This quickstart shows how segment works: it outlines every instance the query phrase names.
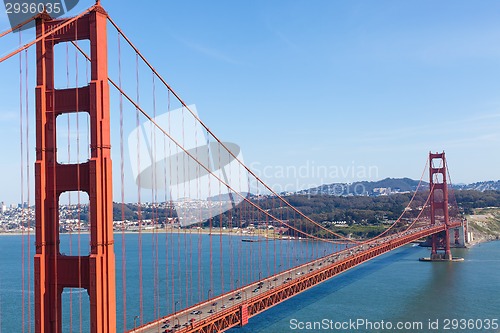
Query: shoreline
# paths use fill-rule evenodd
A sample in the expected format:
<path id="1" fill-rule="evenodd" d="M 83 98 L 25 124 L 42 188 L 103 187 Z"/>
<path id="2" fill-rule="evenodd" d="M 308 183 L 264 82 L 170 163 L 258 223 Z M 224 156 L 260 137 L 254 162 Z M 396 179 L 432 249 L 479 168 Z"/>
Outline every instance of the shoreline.
<path id="1" fill-rule="evenodd" d="M 471 248 L 477 245 L 478 245 L 486 243 L 500 241 L 500 236 L 496 236 L 491 235 L 491 237 L 482 237 L 478 240 L 479 239 L 474 239 L 473 241 L 468 243 L 465 248 Z"/>
<path id="2" fill-rule="evenodd" d="M 227 230 L 221 232 L 219 229 L 212 229 L 212 232 L 208 229 L 187 229 L 175 230 L 155 229 L 157 230 L 149 229 L 145 229 L 140 231 L 141 234 L 188 234 L 225 235 L 231 236 L 252 237 L 265 237 L 271 239 L 277 239 L 281 237 L 270 237 L 265 233 L 247 233 L 235 232 Z M 0 236 L 30 236 L 35 237 L 35 232 L 17 232 L 0 232 Z M 118 231 L 114 230 L 113 233 L 115 235 L 128 234 L 139 234 L 139 230 L 134 230 Z M 88 235 L 91 233 L 88 231 L 83 231 L 79 232 L 70 232 L 60 233 L 60 235 L 71 235 L 75 236 L 80 235 Z"/>
<path id="3" fill-rule="evenodd" d="M 223 231 L 214 228 L 211 232 L 209 229 L 180 229 L 182 230 L 149 229 L 141 230 L 141 234 L 170 234 L 213 235 L 218 236 L 220 235 L 242 237 L 263 238 L 270 240 L 303 240 L 307 238 L 302 238 L 292 239 L 294 238 L 270 237 L 264 233 L 247 233 L 235 232 L 227 229 Z M 500 235 L 484 235 L 476 232 L 479 236 L 467 244 L 464 248 L 471 248 L 477 245 L 490 242 L 500 241 Z M 34 231 L 32 232 L 0 232 L 0 237 L 5 236 L 29 236 L 34 238 L 36 236 Z M 124 231 L 113 231 L 113 235 L 130 234 L 139 234 L 139 230 L 128 230 Z M 74 236 L 83 235 L 89 235 L 90 231 L 81 231 L 83 232 L 63 233 L 59 235 L 70 235 Z"/>

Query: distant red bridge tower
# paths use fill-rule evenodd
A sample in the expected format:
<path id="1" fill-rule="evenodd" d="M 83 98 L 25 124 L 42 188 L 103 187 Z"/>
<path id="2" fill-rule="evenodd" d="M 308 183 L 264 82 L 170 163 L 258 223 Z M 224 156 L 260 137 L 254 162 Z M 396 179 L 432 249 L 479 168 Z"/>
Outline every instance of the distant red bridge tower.
<path id="1" fill-rule="evenodd" d="M 37 42 L 36 134 L 35 188 L 36 192 L 36 253 L 34 261 L 35 275 L 35 333 L 62 333 L 61 296 L 64 288 L 83 288 L 87 290 L 90 302 L 90 333 L 116 332 L 115 260 L 113 247 L 110 136 L 109 94 L 107 60 L 107 14 L 101 6 L 94 6 L 90 12 L 78 18 L 64 28 L 49 34 L 54 28 L 72 19 L 53 20 L 47 15 L 42 14 L 36 21 L 37 36 L 45 36 Z M 89 195 L 90 253 L 85 256 L 68 256 L 60 254 L 59 215 L 59 196 L 65 191 L 84 191 Z M 54 89 L 54 45 L 75 40 L 90 40 L 91 76 L 88 86 L 63 89 Z M 80 112 L 89 114 L 90 132 L 90 158 L 87 162 L 76 164 L 60 164 L 57 160 L 56 119 L 59 115 Z"/>
<path id="2" fill-rule="evenodd" d="M 447 174 L 445 152 L 440 153 L 429 153 L 429 166 L 430 205 L 430 211 L 431 225 L 435 225 L 437 220 L 441 219 L 446 226 L 446 228 L 443 235 L 433 234 L 431 241 L 432 250 L 431 251 L 431 260 L 452 260 L 452 256 L 450 248 L 450 226 L 448 203 L 448 195 Z M 434 164 L 434 160 L 438 160 L 436 164 Z"/>

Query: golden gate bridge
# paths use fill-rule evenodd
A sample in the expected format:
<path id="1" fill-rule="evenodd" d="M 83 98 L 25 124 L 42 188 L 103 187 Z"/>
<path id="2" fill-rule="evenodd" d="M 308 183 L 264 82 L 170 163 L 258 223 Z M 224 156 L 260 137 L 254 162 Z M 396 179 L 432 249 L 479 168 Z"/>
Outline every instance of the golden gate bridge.
<path id="1" fill-rule="evenodd" d="M 419 186 L 401 216 L 381 234 L 371 239 L 357 239 L 336 233 L 299 211 L 244 164 L 237 147 L 218 138 L 200 118 L 193 107 L 185 103 L 102 7 L 98 3 L 75 17 L 54 20 L 45 12 L 0 34 L 1 39 L 35 20 L 36 38 L 0 58 L 1 64 L 19 57 L 20 88 L 19 101 L 22 147 L 29 146 L 29 107 L 32 88 L 29 83 L 29 50 L 36 47 L 35 121 L 36 125 L 35 198 L 35 246 L 33 278 L 23 262 L 23 310 L 23 332 L 30 332 L 33 320 L 35 333 L 63 332 L 63 290 L 84 289 L 89 297 L 89 309 L 83 309 L 80 301 L 80 332 L 82 311 L 89 312 L 91 333 L 117 332 L 116 276 L 114 240 L 112 173 L 111 155 L 112 131 L 117 128 L 119 132 L 122 236 L 125 230 L 125 131 L 133 123 L 138 130 L 129 139 L 129 147 L 137 155 L 130 158 L 135 161 L 138 207 L 138 286 L 127 285 L 125 241 L 121 241 L 123 332 L 222 332 L 232 327 L 246 325 L 250 318 L 320 283 L 376 257 L 410 243 L 430 236 L 432 261 L 453 261 L 450 246 L 463 241 L 467 234 L 453 194 L 449 189 L 449 176 L 444 152 L 430 153 L 428 161 L 429 183 L 424 186 L 422 174 Z M 78 255 L 61 253 L 60 205 L 63 194 L 76 191 L 80 208 L 82 192 L 88 195 L 89 253 L 84 255 L 78 239 Z M 265 224 L 266 253 L 274 257 L 273 267 L 259 271 L 258 278 L 248 281 L 244 275 L 256 276 L 256 270 L 239 242 L 237 259 L 225 252 L 221 237 L 234 227 L 240 229 L 250 217 Z M 157 228 L 177 221 L 189 235 L 200 235 L 200 228 L 206 220 L 209 225 L 209 253 L 202 253 L 202 241 L 171 244 L 175 249 L 165 256 L 167 263 L 159 263 Z M 145 285 L 141 236 L 152 224 L 155 242 L 151 257 L 154 264 L 152 286 Z M 280 264 L 282 257 L 292 258 L 298 255 L 275 241 L 284 239 L 304 241 L 311 245 L 305 262 L 292 261 L 288 266 Z M 134 327 L 128 327 L 127 288 L 139 288 L 139 315 L 133 317 Z M 242 190 L 251 182 L 258 192 L 266 191 L 277 200 L 272 208 L 251 197 L 250 190 Z M 151 202 L 151 219 L 142 218 L 147 213 L 140 210 L 146 188 Z M 177 199 L 198 203 L 186 211 L 174 204 L 173 188 L 178 190 Z M 146 323 L 143 309 L 148 302 L 154 302 L 154 319 Z M 175 108 L 181 121 L 175 122 L 168 116 L 166 122 L 159 122 L 159 113 L 172 114 Z M 30 201 L 29 174 L 24 174 L 21 185 Z M 67 120 L 67 142 L 61 139 L 61 119 Z M 167 216 L 159 215 L 161 201 L 171 203 Z M 22 171 L 30 172 L 28 147 L 26 157 L 22 157 Z M 108 59 L 109 43 L 116 47 L 117 59 Z M 192 122 L 195 133 L 184 133 L 183 123 Z M 147 176 L 138 174 L 145 169 L 144 148 L 149 156 Z M 429 192 L 424 202 L 415 201 L 416 193 Z M 211 264 L 208 273 L 201 269 L 202 257 Z M 143 289 L 153 288 L 153 299 L 144 298 Z M 66 85 L 59 83 L 57 71 L 66 73 Z M 284 227 L 286 235 L 268 231 L 276 226 Z M 180 250 L 192 253 L 181 261 Z M 176 273 L 182 264 L 185 271 L 183 277 Z M 120 120 L 118 125 L 111 121 L 113 113 Z M 233 209 L 239 203 L 243 208 L 237 213 Z M 108 32 L 109 27 L 115 35 L 114 41 Z M 28 222 L 27 243 L 31 241 Z M 76 129 L 76 145 L 71 131 Z M 33 310 L 30 293 L 34 289 Z M 216 287 L 215 275 L 222 285 Z M 23 258 L 32 256 L 28 249 Z M 71 312 L 69 330 L 73 329 Z M 195 146 L 188 143 L 194 136 Z M 230 162 L 233 168 L 224 168 Z"/>

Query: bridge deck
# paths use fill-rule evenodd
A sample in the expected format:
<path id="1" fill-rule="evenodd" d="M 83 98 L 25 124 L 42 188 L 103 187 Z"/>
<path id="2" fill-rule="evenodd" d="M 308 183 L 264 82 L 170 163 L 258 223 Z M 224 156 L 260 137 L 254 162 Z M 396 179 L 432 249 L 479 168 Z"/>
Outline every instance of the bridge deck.
<path id="1" fill-rule="evenodd" d="M 162 318 L 154 322 L 146 324 L 128 332 L 155 333 L 166 333 L 175 332 L 179 333 L 194 332 L 204 333 L 221 332 L 234 326 L 247 324 L 249 318 L 275 305 L 343 272 L 390 251 L 420 239 L 445 230 L 445 224 L 426 227 L 417 228 L 395 235 L 391 235 L 341 251 L 293 268 L 222 295 L 198 304 L 174 314 Z M 460 227 L 460 222 L 454 222 L 449 227 Z"/>

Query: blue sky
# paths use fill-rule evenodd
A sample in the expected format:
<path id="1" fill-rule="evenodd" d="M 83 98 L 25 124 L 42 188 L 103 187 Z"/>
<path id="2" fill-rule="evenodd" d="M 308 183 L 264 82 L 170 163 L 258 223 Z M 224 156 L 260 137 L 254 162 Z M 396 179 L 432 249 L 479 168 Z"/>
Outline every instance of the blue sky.
<path id="1" fill-rule="evenodd" d="M 380 1 L 277 0 L 265 1 L 102 1 L 103 5 L 112 17 L 188 104 L 196 104 L 200 116 L 220 138 L 240 145 L 247 163 L 277 189 L 303 188 L 326 183 L 399 177 L 420 178 L 429 151 L 446 151 L 452 179 L 456 183 L 500 179 L 498 168 L 500 161 L 500 1 Z M 0 201 L 15 203 L 20 201 L 19 182 L 19 64 L 16 58 L 0 65 L 0 139 L 2 150 Z M 0 39 L 0 54 L 4 54 L 18 45 L 18 35 Z M 76 14 L 94 2 L 82 0 L 72 12 Z M 3 12 L 0 16 L 0 31 L 9 28 Z M 340 171 L 336 174 L 320 172 L 325 168 Z M 23 40 L 33 39 L 29 33 L 23 33 Z M 302 175 L 293 175 L 293 171 L 303 170 Z M 31 71 L 34 67 L 33 54 L 30 60 Z M 117 55 L 110 49 L 110 59 Z"/>

